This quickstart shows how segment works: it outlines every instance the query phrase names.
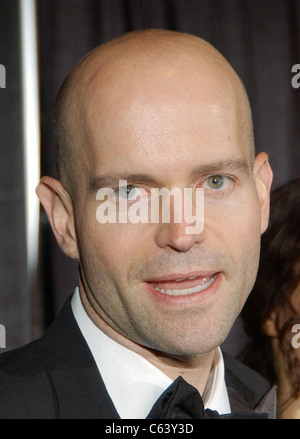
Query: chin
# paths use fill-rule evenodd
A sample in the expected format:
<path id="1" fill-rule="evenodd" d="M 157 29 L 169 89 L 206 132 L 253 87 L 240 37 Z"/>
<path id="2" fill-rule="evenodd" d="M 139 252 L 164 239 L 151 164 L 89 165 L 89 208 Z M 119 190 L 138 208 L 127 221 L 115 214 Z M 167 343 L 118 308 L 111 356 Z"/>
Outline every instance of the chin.
<path id="1" fill-rule="evenodd" d="M 184 337 L 178 338 L 177 336 L 175 340 L 166 340 L 162 346 L 162 338 L 160 341 L 159 346 L 157 346 L 155 350 L 157 350 L 163 353 L 171 356 L 192 357 L 208 353 L 212 351 L 223 343 L 227 336 L 229 331 L 226 331 L 226 333 L 220 334 L 213 334 L 207 333 L 207 335 L 204 339 L 203 332 L 195 335 L 195 336 L 192 340 L 190 335 L 186 340 Z"/>

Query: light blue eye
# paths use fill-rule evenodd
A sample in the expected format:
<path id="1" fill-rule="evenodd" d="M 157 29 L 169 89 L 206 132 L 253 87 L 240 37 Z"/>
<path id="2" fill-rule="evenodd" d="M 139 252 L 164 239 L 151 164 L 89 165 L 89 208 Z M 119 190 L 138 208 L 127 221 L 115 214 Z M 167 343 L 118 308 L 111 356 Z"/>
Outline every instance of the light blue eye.
<path id="1" fill-rule="evenodd" d="M 212 189 L 219 189 L 223 186 L 224 182 L 224 177 L 223 177 L 220 175 L 214 175 L 207 178 L 207 182 L 208 186 Z"/>
<path id="2" fill-rule="evenodd" d="M 135 200 L 137 196 L 141 195 L 140 194 L 138 188 L 139 190 L 139 188 L 133 185 L 129 185 L 122 187 L 117 190 L 116 193 L 119 198 L 125 199 L 129 201 L 131 200 Z"/>

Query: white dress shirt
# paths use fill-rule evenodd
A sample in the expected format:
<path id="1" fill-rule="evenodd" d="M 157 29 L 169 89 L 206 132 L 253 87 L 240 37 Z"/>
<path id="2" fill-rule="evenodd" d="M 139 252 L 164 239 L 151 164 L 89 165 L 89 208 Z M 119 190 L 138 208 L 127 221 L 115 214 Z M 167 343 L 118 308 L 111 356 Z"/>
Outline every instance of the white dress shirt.
<path id="1" fill-rule="evenodd" d="M 90 349 L 105 385 L 108 392 L 121 419 L 145 419 L 156 401 L 165 390 L 172 384 L 173 380 L 141 356 L 119 344 L 102 332 L 92 321 L 87 314 L 81 302 L 78 288 L 76 288 L 71 304 L 73 313 L 79 327 Z M 230 413 L 230 405 L 224 375 L 224 364 L 221 350 L 217 348 L 216 353 L 206 386 L 202 396 L 205 407 L 223 413 Z"/>

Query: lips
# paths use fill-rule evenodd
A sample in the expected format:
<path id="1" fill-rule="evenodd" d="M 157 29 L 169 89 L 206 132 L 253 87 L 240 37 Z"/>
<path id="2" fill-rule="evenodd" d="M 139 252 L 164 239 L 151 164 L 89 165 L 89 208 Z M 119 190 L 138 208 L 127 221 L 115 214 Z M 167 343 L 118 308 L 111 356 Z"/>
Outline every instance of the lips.
<path id="1" fill-rule="evenodd" d="M 215 282 L 218 273 L 216 272 L 204 273 L 194 273 L 186 275 L 176 275 L 166 276 L 165 278 L 153 279 L 147 281 L 155 290 L 163 294 L 171 296 L 184 296 L 193 294 L 198 293 L 207 289 Z"/>

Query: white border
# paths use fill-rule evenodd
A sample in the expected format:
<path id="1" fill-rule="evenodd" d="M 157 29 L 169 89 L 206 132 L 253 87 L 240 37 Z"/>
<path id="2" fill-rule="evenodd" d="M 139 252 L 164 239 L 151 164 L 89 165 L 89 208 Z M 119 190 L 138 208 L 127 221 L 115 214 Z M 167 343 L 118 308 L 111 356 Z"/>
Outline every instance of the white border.
<path id="1" fill-rule="evenodd" d="M 36 5 L 35 0 L 19 0 L 20 20 L 21 56 L 22 84 L 23 133 L 24 155 L 24 180 L 26 228 L 27 264 L 28 283 L 29 291 L 33 289 L 36 281 L 38 257 L 39 227 L 39 202 L 35 190 L 40 178 L 40 124 L 39 101 L 38 49 L 37 40 Z"/>

